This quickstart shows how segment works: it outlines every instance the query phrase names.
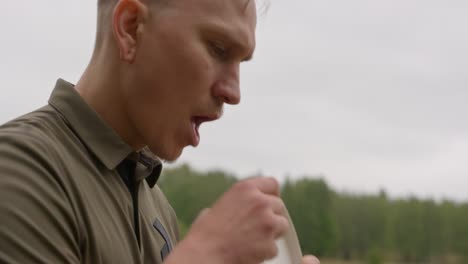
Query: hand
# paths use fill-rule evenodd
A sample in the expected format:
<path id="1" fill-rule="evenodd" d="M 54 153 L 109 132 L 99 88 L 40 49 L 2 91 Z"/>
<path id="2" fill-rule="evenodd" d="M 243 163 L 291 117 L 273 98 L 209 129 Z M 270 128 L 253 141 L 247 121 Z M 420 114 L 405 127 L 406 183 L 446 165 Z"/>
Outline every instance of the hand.
<path id="1" fill-rule="evenodd" d="M 320 261 L 314 256 L 310 255 L 306 255 L 302 260 L 302 264 L 320 264 Z"/>
<path id="2" fill-rule="evenodd" d="M 180 250 L 176 248 L 172 254 L 175 260 L 177 254 L 191 256 L 179 259 L 191 260 L 192 263 L 227 263 L 258 264 L 277 255 L 278 251 L 275 240 L 285 233 L 289 227 L 289 223 L 285 215 L 285 205 L 279 197 L 279 184 L 274 178 L 253 178 L 236 184 L 217 201 L 211 209 L 205 211 L 196 219 L 186 237 L 180 244 Z"/>

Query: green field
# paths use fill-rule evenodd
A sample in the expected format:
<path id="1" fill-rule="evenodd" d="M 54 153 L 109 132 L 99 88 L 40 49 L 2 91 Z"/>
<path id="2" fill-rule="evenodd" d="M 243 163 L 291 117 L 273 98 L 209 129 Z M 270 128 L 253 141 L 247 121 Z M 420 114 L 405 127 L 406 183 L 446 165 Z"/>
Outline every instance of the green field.
<path id="1" fill-rule="evenodd" d="M 281 185 L 281 196 L 287 207 L 293 221 L 304 253 L 310 252 L 322 257 L 322 263 L 329 264 L 462 264 L 468 263 L 468 202 L 438 201 L 414 197 L 398 198 L 389 198 L 384 190 L 374 194 L 358 194 L 339 192 L 330 188 L 324 180 L 308 176 L 286 181 Z M 236 176 L 220 171 L 200 172 L 186 165 L 166 170 L 159 183 L 178 216 L 183 235 L 202 208 L 209 207 L 228 189 L 239 180 Z M 335 259 L 361 259 L 363 261 L 341 262 Z M 336 260 L 326 260 L 324 256 Z M 458 259 L 452 256 L 464 257 Z"/>

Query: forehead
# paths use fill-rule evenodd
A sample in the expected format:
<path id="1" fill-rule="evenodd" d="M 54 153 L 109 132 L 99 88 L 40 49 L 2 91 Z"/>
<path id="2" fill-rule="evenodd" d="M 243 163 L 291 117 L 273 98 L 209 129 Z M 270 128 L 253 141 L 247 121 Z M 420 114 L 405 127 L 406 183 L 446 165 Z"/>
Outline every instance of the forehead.
<path id="1" fill-rule="evenodd" d="M 189 22 L 201 26 L 211 26 L 221 28 L 238 38 L 254 46 L 255 41 L 256 15 L 256 5 L 255 0 L 171 0 L 167 2 L 168 8 L 179 12 L 185 17 L 189 17 L 191 22 Z"/>

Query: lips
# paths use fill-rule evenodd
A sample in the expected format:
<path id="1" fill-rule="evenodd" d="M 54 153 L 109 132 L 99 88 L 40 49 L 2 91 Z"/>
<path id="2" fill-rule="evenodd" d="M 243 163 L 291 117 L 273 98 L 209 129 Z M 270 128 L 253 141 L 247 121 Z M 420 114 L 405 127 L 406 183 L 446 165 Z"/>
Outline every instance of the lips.
<path id="1" fill-rule="evenodd" d="M 213 121 L 219 118 L 217 115 L 213 115 L 215 116 L 195 116 L 191 118 L 192 132 L 192 145 L 195 147 L 199 145 L 200 139 L 199 129 L 202 123 L 207 122 Z"/>

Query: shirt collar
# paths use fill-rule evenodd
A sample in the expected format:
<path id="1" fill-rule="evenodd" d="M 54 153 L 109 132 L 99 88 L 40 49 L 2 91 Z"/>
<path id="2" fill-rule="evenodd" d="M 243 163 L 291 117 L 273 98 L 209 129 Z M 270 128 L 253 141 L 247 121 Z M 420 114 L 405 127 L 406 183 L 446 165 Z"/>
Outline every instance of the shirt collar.
<path id="1" fill-rule="evenodd" d="M 59 78 L 49 100 L 49 104 L 61 114 L 71 128 L 84 144 L 109 170 L 113 170 L 126 158 L 130 157 L 135 151 L 118 136 L 116 132 L 110 127 L 99 116 L 83 99 L 74 88 L 74 85 Z M 148 148 L 144 148 L 138 156 L 144 157 L 137 160 L 143 164 L 142 160 L 146 161 L 145 167 L 152 170 L 144 174 L 151 188 L 153 187 L 157 180 L 162 169 L 162 165 L 158 158 L 154 156 Z"/>

